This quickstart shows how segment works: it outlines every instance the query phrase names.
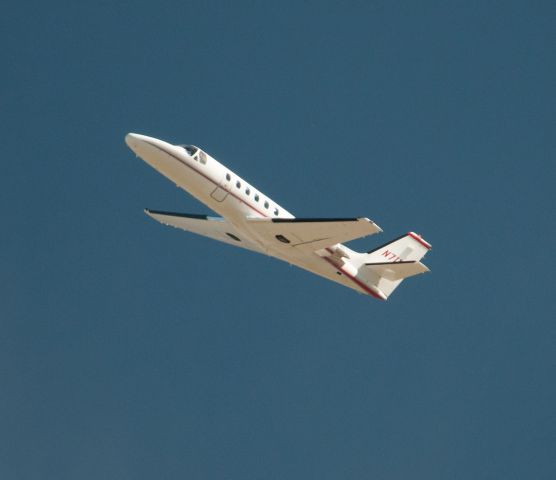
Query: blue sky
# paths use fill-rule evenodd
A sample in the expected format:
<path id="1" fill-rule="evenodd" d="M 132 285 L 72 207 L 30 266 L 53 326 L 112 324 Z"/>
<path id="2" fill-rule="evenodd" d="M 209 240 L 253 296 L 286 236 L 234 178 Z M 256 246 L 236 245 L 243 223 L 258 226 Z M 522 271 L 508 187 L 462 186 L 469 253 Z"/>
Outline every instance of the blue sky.
<path id="1" fill-rule="evenodd" d="M 553 261 L 555 153 L 555 8 L 553 2 L 264 2 L 4 3 L 1 18 L 0 120 L 2 148 L 0 200 L 4 208 L 0 244 L 2 299 L 0 303 L 0 477 L 5 479 L 288 478 L 552 479 L 556 474 L 556 339 Z M 144 216 L 143 207 L 204 214 L 208 210 L 138 159 L 123 144 L 128 131 L 199 145 L 297 216 L 369 216 L 385 233 L 353 243 L 366 250 L 413 229 L 434 245 L 426 260 L 433 273 L 408 281 L 384 304 L 279 262 L 163 227 Z"/>

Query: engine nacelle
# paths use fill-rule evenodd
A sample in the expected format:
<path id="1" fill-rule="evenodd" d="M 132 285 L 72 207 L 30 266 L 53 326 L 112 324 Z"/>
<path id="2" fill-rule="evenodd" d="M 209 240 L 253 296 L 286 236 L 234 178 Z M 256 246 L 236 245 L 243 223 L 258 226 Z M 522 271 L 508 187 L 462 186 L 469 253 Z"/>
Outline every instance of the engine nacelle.
<path id="1" fill-rule="evenodd" d="M 341 245 L 336 245 L 333 250 L 334 252 L 334 256 L 335 256 L 339 258 L 345 258 L 350 259 L 350 256 L 347 250 Z"/>
<path id="2" fill-rule="evenodd" d="M 352 277 L 356 277 L 358 273 L 358 269 L 350 262 L 348 262 L 342 261 L 342 266 L 341 264 L 342 272 Z"/>
<path id="3" fill-rule="evenodd" d="M 335 245 L 337 246 L 321 249 L 314 252 L 321 257 L 334 257 L 339 260 L 343 258 L 351 259 L 349 253 L 344 247 L 340 245 Z"/>

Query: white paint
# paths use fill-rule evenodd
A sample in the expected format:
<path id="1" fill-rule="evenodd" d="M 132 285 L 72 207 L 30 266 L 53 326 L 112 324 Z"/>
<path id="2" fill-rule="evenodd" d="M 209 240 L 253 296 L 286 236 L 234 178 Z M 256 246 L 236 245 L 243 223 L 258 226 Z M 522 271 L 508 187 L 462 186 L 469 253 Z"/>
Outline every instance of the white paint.
<path id="1" fill-rule="evenodd" d="M 429 270 L 419 261 L 431 246 L 412 232 L 401 238 L 369 254 L 356 252 L 340 243 L 380 232 L 380 228 L 367 218 L 341 219 L 297 219 L 288 211 L 205 152 L 196 147 L 175 145 L 152 137 L 131 133 L 126 136 L 126 143 L 139 157 L 177 185 L 219 214 L 222 218 L 197 218 L 193 216 L 149 211 L 145 212 L 159 222 L 277 258 L 358 291 L 385 300 L 404 278 Z M 386 262 L 390 264 L 387 269 L 365 264 Z M 407 262 L 396 266 L 399 261 Z"/>

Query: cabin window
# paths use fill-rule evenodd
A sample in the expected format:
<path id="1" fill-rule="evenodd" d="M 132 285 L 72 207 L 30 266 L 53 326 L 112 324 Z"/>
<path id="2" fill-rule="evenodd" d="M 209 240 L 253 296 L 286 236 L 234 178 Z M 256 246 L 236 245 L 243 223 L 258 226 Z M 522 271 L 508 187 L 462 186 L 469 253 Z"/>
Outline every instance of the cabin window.
<path id="1" fill-rule="evenodd" d="M 279 212 L 278 208 L 275 208 L 274 211 L 274 215 L 277 216 L 278 216 Z"/>
<path id="2" fill-rule="evenodd" d="M 247 187 L 245 191 L 246 194 L 249 195 L 250 195 L 250 189 Z"/>
<path id="3" fill-rule="evenodd" d="M 254 198 L 257 203 L 259 200 L 259 195 L 257 194 L 255 194 Z"/>
<path id="4" fill-rule="evenodd" d="M 238 189 L 241 188 L 241 183 L 242 182 L 238 181 L 236 182 L 236 186 Z"/>
<path id="5" fill-rule="evenodd" d="M 229 181 L 231 180 L 231 176 L 228 172 L 226 175 L 226 180 Z"/>
<path id="6" fill-rule="evenodd" d="M 267 210 L 269 208 L 269 204 L 267 200 L 266 202 L 265 200 L 264 206 Z"/>

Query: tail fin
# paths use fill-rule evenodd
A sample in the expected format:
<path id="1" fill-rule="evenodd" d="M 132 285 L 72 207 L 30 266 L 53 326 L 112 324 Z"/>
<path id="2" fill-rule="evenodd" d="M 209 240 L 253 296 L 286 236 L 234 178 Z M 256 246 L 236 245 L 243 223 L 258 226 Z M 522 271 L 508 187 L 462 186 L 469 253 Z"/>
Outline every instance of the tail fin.
<path id="1" fill-rule="evenodd" d="M 399 238 L 373 250 L 363 255 L 363 264 L 360 270 L 360 274 L 365 277 L 366 283 L 372 284 L 386 298 L 394 291 L 405 278 L 429 271 L 427 267 L 419 260 L 433 247 L 414 232 L 410 232 Z"/>

